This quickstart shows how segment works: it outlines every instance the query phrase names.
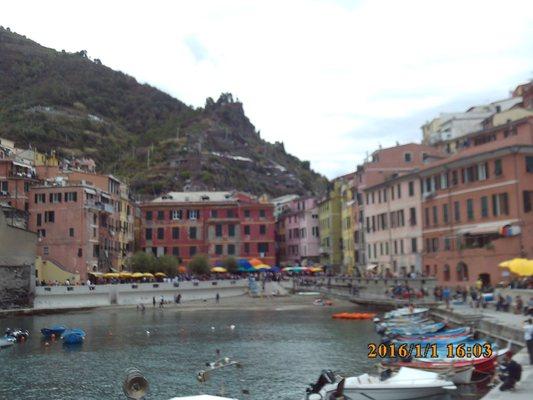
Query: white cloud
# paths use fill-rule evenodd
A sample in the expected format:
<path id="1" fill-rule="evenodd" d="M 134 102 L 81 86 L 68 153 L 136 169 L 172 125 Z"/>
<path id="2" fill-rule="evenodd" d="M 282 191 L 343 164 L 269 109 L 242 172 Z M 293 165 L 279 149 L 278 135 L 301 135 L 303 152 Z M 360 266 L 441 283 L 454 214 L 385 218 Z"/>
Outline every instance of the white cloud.
<path id="1" fill-rule="evenodd" d="M 532 77 L 533 41 L 533 3 L 529 1 L 369 1 L 179 1 L 99 1 L 74 6 L 71 1 L 20 1 L 3 4 L 1 23 L 47 46 L 72 51 L 83 49 L 113 68 L 119 69 L 168 92 L 186 103 L 201 107 L 208 96 L 217 97 L 220 92 L 231 91 L 244 103 L 247 114 L 266 140 L 283 140 L 287 150 L 303 159 L 310 159 L 313 167 L 331 177 L 352 170 L 365 154 L 374 150 L 378 143 L 389 145 L 419 137 L 419 126 L 438 111 L 452 111 L 467 98 L 479 103 L 503 96 L 517 84 Z M 376 131 L 376 126 L 391 127 L 396 119 L 403 122 L 401 133 Z"/>

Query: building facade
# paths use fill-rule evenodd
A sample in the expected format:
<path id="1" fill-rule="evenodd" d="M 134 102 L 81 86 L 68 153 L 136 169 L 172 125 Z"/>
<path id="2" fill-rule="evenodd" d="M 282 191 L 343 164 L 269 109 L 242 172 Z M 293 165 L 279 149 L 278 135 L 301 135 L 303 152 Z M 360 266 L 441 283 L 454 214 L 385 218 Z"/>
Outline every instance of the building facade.
<path id="1" fill-rule="evenodd" d="M 320 260 L 322 264 L 332 267 L 334 271 L 340 272 L 343 259 L 343 255 L 341 229 L 341 187 L 342 183 L 338 180 L 334 180 L 330 185 L 326 196 L 318 202 L 319 214 L 320 254 Z"/>
<path id="2" fill-rule="evenodd" d="M 197 254 L 206 254 L 213 265 L 228 256 L 239 258 L 259 258 L 268 265 L 275 265 L 275 223 L 273 214 L 274 208 L 271 203 L 261 203 L 249 195 L 237 192 L 171 192 L 152 201 L 141 204 L 141 233 L 140 246 L 142 250 L 160 256 L 165 254 L 172 255 L 187 263 Z"/>
<path id="3" fill-rule="evenodd" d="M 320 261 L 319 244 L 320 246 L 319 227 L 317 199 L 313 198 L 299 198 L 291 201 L 279 217 L 277 223 L 277 235 L 280 247 L 280 263 L 282 266 L 299 264 L 300 265 L 312 263 Z"/>
<path id="4" fill-rule="evenodd" d="M 531 258 L 533 254 L 533 118 L 529 117 L 509 124 L 484 130 L 467 135 L 463 147 L 459 147 L 456 154 L 426 167 L 420 173 L 423 196 L 422 208 L 424 253 L 423 260 L 424 270 L 427 274 L 436 275 L 443 284 L 469 286 L 479 278 L 493 285 L 506 278 L 507 271 L 497 267 L 500 262 L 517 257 Z"/>

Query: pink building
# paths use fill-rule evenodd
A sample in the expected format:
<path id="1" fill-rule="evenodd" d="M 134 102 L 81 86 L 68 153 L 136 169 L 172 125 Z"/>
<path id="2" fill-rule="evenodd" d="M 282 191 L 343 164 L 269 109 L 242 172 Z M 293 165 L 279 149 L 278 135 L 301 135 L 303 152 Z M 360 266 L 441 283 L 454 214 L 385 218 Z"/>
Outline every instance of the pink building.
<path id="1" fill-rule="evenodd" d="M 319 261 L 320 253 L 319 222 L 317 200 L 314 198 L 302 198 L 291 201 L 286 209 L 279 217 L 278 225 L 279 260 L 282 265 L 301 263 L 305 260 L 310 261 Z"/>

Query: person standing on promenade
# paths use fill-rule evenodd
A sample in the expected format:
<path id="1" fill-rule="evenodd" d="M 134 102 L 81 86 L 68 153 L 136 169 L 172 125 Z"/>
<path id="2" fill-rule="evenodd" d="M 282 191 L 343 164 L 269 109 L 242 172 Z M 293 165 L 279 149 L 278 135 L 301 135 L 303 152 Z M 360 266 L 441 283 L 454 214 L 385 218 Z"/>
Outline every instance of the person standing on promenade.
<path id="1" fill-rule="evenodd" d="M 218 304 L 220 301 L 220 296 L 218 292 L 216 294 L 216 303 Z"/>
<path id="2" fill-rule="evenodd" d="M 152 303 L 153 301 L 153 306 L 155 309 L 156 304 L 156 300 L 154 295 L 152 301 L 153 299 Z"/>
<path id="3" fill-rule="evenodd" d="M 445 302 L 446 306 L 446 309 L 449 309 L 450 301 L 450 291 L 449 287 L 445 286 L 443 290 L 443 298 Z"/>
<path id="4" fill-rule="evenodd" d="M 531 318 L 529 318 L 529 319 L 525 321 L 524 327 L 525 331 L 524 334 L 524 338 L 526 342 L 527 349 L 529 354 L 530 364 L 533 365 L 533 322 Z"/>

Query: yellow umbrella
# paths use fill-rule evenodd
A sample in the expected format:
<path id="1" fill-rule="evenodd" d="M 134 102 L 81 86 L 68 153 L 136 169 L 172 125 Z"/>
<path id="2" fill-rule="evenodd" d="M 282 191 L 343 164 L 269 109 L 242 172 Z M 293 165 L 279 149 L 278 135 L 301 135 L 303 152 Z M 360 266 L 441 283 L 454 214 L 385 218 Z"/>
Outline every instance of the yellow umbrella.
<path id="1" fill-rule="evenodd" d="M 119 273 L 105 273 L 103 276 L 103 278 L 109 279 L 114 278 L 119 278 Z"/>
<path id="2" fill-rule="evenodd" d="M 132 274 L 133 275 L 131 272 L 123 271 L 124 272 L 120 272 L 119 275 L 120 278 L 132 278 Z"/>
<path id="3" fill-rule="evenodd" d="M 164 273 L 162 272 L 159 272 L 155 273 L 155 276 L 158 277 L 164 277 L 168 276 Z"/>
<path id="4" fill-rule="evenodd" d="M 533 260 L 530 260 L 522 258 L 516 258 L 514 259 L 505 261 L 499 264 L 499 267 L 508 268 L 512 272 L 518 275 L 523 276 L 529 276 L 533 275 Z"/>
<path id="5" fill-rule="evenodd" d="M 253 265 L 254 269 L 258 270 L 259 269 L 271 269 L 271 266 L 270 266 L 266 264 L 260 263 L 262 264 Z"/>
<path id="6" fill-rule="evenodd" d="M 321 267 L 311 267 L 310 270 L 312 272 L 323 272 L 323 268 Z"/>
<path id="7" fill-rule="evenodd" d="M 139 272 L 136 272 L 132 274 L 132 278 L 142 278 L 144 274 Z"/>
<path id="8" fill-rule="evenodd" d="M 87 273 L 96 277 L 103 277 L 104 274 L 101 272 L 89 272 Z"/>
<path id="9" fill-rule="evenodd" d="M 142 276 L 148 278 L 154 278 L 154 275 L 151 273 L 143 273 Z"/>
<path id="10" fill-rule="evenodd" d="M 227 269 L 222 267 L 213 267 L 212 269 L 211 267 L 211 272 L 220 273 L 226 273 L 227 271 Z"/>

